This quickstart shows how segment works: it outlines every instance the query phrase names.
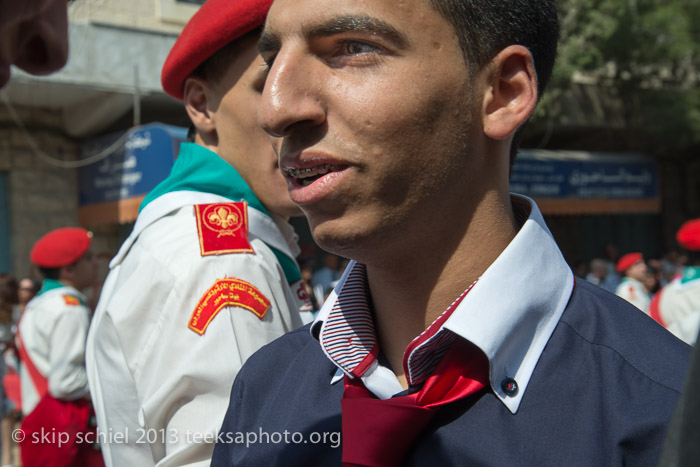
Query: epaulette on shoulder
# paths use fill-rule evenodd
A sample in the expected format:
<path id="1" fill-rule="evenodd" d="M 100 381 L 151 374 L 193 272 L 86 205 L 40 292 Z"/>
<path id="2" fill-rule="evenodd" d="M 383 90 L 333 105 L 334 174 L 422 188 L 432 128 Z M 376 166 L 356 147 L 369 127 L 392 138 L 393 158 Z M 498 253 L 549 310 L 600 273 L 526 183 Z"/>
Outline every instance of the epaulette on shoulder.
<path id="1" fill-rule="evenodd" d="M 81 303 L 79 298 L 72 295 L 67 294 L 63 294 L 62 296 L 65 304 L 69 306 L 79 306 Z"/>
<path id="2" fill-rule="evenodd" d="M 248 238 L 247 202 L 232 202 L 228 203 L 200 204 L 194 206 L 199 239 L 201 256 L 218 255 L 236 253 L 255 253 Z"/>

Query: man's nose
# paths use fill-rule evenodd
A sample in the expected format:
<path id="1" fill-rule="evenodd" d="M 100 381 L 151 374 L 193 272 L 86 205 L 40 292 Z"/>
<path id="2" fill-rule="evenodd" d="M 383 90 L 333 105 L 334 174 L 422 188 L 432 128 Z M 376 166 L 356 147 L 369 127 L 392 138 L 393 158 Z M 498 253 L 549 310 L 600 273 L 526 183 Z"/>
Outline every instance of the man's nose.
<path id="1" fill-rule="evenodd" d="M 47 74 L 57 70 L 64 66 L 68 57 L 68 42 L 67 9 L 66 0 L 51 0 L 50 4 L 21 23 L 17 29 L 17 37 L 15 43 L 17 47 L 14 64 L 20 68 L 32 74 Z"/>
<path id="2" fill-rule="evenodd" d="M 267 77 L 258 112 L 258 121 L 262 128 L 272 136 L 281 137 L 287 136 L 297 128 L 320 125 L 325 121 L 326 115 L 323 96 L 323 78 L 319 74 L 318 69 L 321 64 L 301 53 L 279 51 Z"/>

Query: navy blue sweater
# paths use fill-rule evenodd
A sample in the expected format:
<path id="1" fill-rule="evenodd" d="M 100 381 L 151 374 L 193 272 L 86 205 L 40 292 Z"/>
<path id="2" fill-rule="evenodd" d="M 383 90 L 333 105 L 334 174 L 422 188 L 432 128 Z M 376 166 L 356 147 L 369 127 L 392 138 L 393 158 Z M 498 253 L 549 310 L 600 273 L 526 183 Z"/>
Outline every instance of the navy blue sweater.
<path id="1" fill-rule="evenodd" d="M 681 389 L 689 352 L 689 348 L 633 306 L 613 295 L 583 281 L 578 281 L 568 305 L 537 365 L 517 413 L 513 415 L 491 392 L 441 409 L 405 459 L 405 465 L 605 466 L 610 465 L 652 466 L 657 462 L 668 422 Z M 342 383 L 329 384 L 337 369 L 326 357 L 306 326 L 279 338 L 253 355 L 241 370 L 233 386 L 230 404 L 213 457 L 212 466 L 282 466 L 341 465 L 341 400 L 344 388 Z"/>

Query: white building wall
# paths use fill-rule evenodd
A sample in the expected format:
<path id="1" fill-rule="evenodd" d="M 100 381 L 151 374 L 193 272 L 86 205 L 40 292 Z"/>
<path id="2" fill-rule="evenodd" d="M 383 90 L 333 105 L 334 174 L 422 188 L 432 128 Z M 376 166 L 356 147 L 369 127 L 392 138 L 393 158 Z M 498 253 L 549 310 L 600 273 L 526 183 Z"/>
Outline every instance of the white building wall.
<path id="1" fill-rule="evenodd" d="M 70 17 L 72 22 L 78 22 L 104 24 L 120 27 L 148 30 L 147 31 L 177 34 L 197 9 L 199 5 L 195 2 L 171 0 L 81 0 L 72 4 L 70 8 Z"/>

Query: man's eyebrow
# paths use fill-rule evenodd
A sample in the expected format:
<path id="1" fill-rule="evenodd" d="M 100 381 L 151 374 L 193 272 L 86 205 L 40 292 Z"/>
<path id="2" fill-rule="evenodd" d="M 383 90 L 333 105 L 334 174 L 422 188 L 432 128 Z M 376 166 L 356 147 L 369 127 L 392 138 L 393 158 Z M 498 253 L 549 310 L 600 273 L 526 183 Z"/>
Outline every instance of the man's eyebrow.
<path id="1" fill-rule="evenodd" d="M 383 36 L 399 47 L 405 47 L 409 42 L 405 35 L 400 32 L 388 23 L 380 19 L 364 15 L 347 15 L 333 18 L 326 22 L 314 25 L 304 28 L 305 36 L 310 37 L 325 37 L 348 32 L 365 32 Z"/>
<path id="2" fill-rule="evenodd" d="M 281 41 L 279 35 L 274 32 L 269 30 L 265 28 L 258 42 L 258 50 L 259 54 L 263 55 L 266 53 L 279 51 L 281 47 Z"/>
<path id="3" fill-rule="evenodd" d="M 399 48 L 406 48 L 409 42 L 406 36 L 388 23 L 382 20 L 372 17 L 364 15 L 347 15 L 335 17 L 324 22 L 307 26 L 302 28 L 303 33 L 306 38 L 321 37 L 326 37 L 348 32 L 365 32 L 381 36 L 387 39 Z M 266 27 L 262 34 L 258 44 L 258 49 L 260 54 L 275 52 L 281 48 L 281 42 L 280 35 L 273 30 Z"/>

